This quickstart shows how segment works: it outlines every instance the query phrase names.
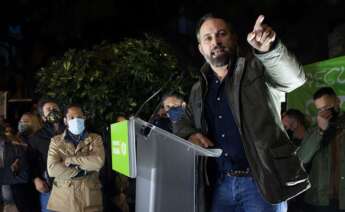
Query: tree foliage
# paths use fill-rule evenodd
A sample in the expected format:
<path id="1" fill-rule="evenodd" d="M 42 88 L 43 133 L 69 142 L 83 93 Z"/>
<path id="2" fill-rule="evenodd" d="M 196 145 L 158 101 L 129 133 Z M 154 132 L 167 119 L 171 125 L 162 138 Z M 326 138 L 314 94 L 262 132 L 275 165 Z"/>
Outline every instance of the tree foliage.
<path id="1" fill-rule="evenodd" d="M 117 115 L 122 114 L 130 115 L 134 113 L 140 106 L 151 94 L 165 83 L 167 88 L 171 89 L 175 88 L 179 94 L 185 95 L 184 90 L 192 84 L 187 77 L 182 86 L 177 84 L 175 80 L 167 81 L 171 75 L 175 74 L 179 75 L 181 71 L 178 67 L 178 62 L 176 56 L 169 45 L 163 40 L 150 36 L 146 36 L 145 39 L 127 39 L 121 42 L 110 44 L 103 42 L 102 44 L 94 46 L 91 50 L 80 50 L 72 49 L 66 52 L 62 58 L 58 59 L 52 60 L 48 66 L 42 68 L 38 71 L 36 76 L 38 81 L 37 87 L 37 91 L 42 97 L 55 99 L 60 105 L 65 106 L 71 103 L 77 103 L 82 105 L 88 116 L 96 125 L 114 122 Z M 145 117 L 152 113 L 154 107 L 158 101 L 153 101 L 143 109 L 141 114 Z"/>

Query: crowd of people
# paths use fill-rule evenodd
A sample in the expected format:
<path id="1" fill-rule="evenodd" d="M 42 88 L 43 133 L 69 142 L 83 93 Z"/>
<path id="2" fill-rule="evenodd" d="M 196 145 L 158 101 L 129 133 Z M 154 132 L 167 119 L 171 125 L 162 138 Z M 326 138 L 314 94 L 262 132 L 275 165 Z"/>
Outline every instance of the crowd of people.
<path id="1" fill-rule="evenodd" d="M 196 33 L 200 53 L 205 57 L 205 65 L 200 69 L 201 77 L 191 90 L 188 105 L 180 96 L 173 94 L 164 95 L 160 109 L 149 121 L 164 129 L 205 148 L 219 148 L 223 150 L 221 156 L 212 160 L 198 158 L 198 193 L 196 202 L 198 211 L 227 212 L 237 211 L 252 212 L 286 212 L 289 206 L 291 211 L 345 211 L 345 171 L 342 164 L 345 157 L 344 153 L 345 117 L 340 108 L 341 103 L 332 87 L 323 87 L 316 91 L 313 98 L 317 111 L 316 126 L 312 128 L 308 118 L 301 112 L 295 109 L 290 109 L 281 115 L 281 106 L 286 94 L 303 85 L 306 80 L 302 67 L 279 39 L 273 29 L 264 23 L 264 16 L 259 16 L 247 38 L 248 43 L 254 49 L 251 53 L 243 52 L 237 43 L 237 38 L 230 24 L 220 17 L 207 13 L 198 23 Z M 105 199 L 109 198 L 102 188 L 100 173 L 108 156 L 105 138 L 88 130 L 82 105 L 73 104 L 66 107 L 63 111 L 54 100 L 43 100 L 38 103 L 37 114 L 29 113 L 23 114 L 15 131 L 3 123 L 0 129 L 0 163 L 1 205 L 4 211 L 64 211 L 105 211 Z M 133 191 L 128 180 L 118 175 L 113 177 L 120 183 L 114 184 L 119 191 L 113 200 L 119 211 L 130 211 L 131 206 L 128 201 Z"/>
<path id="2" fill-rule="evenodd" d="M 51 100 L 44 100 L 39 103 L 38 110 L 39 116 L 34 114 L 28 113 L 23 114 L 18 124 L 18 134 L 13 134 L 11 130 L 1 124 L 1 144 L 2 156 L 1 160 L 2 164 L 1 175 L 1 198 L 4 211 L 83 211 L 91 210 L 96 211 L 101 211 L 102 205 L 101 184 L 99 180 L 99 171 L 103 167 L 105 156 L 103 144 L 101 136 L 87 132 L 85 124 L 85 118 L 82 109 L 79 105 L 71 105 L 67 107 L 63 115 L 57 103 Z"/>

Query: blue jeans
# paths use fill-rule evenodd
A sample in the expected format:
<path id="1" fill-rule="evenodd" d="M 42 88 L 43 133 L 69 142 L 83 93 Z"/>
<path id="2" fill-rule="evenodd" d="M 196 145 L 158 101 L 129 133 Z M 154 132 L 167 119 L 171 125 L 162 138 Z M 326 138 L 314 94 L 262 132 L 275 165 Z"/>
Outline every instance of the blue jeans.
<path id="1" fill-rule="evenodd" d="M 13 194 L 12 190 L 10 185 L 0 185 L 1 192 L 0 193 L 0 198 L 4 204 L 12 204 L 14 203 Z"/>
<path id="2" fill-rule="evenodd" d="M 52 211 L 47 209 L 47 206 L 49 198 L 51 193 L 49 192 L 47 193 L 40 193 L 40 200 L 41 212 L 52 212 Z"/>
<path id="3" fill-rule="evenodd" d="M 271 204 L 267 202 L 263 199 L 253 178 L 251 177 L 241 177 L 225 176 L 219 179 L 218 180 L 213 196 L 212 208 L 212 212 L 287 212 L 287 202 L 282 202 L 278 204 Z"/>

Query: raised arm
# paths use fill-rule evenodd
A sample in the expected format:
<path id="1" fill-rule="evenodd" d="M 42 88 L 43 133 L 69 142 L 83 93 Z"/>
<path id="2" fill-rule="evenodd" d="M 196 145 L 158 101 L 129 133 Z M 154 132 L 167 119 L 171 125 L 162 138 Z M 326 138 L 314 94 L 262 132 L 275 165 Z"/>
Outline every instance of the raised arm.
<path id="1" fill-rule="evenodd" d="M 289 92 L 299 87 L 305 83 L 306 79 L 303 69 L 302 65 L 298 63 L 294 55 L 289 52 L 284 45 L 280 41 L 276 39 L 276 34 L 270 26 L 263 24 L 264 16 L 260 15 L 257 19 L 253 28 L 253 31 L 248 34 L 247 39 L 248 43 L 255 49 L 254 54 L 258 59 L 264 65 L 265 69 L 265 74 L 267 82 L 270 86 L 283 92 Z"/>

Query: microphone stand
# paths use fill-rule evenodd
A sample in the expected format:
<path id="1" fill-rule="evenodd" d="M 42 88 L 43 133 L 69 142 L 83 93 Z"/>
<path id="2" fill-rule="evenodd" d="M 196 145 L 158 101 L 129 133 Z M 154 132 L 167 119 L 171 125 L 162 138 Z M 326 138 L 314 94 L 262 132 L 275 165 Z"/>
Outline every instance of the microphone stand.
<path id="1" fill-rule="evenodd" d="M 161 92 L 167 85 L 170 81 L 176 78 L 179 74 L 180 73 L 175 73 L 173 74 L 172 74 L 166 82 L 155 92 L 142 104 L 135 114 L 134 117 L 138 117 L 138 116 L 143 109 L 145 105 Z"/>

